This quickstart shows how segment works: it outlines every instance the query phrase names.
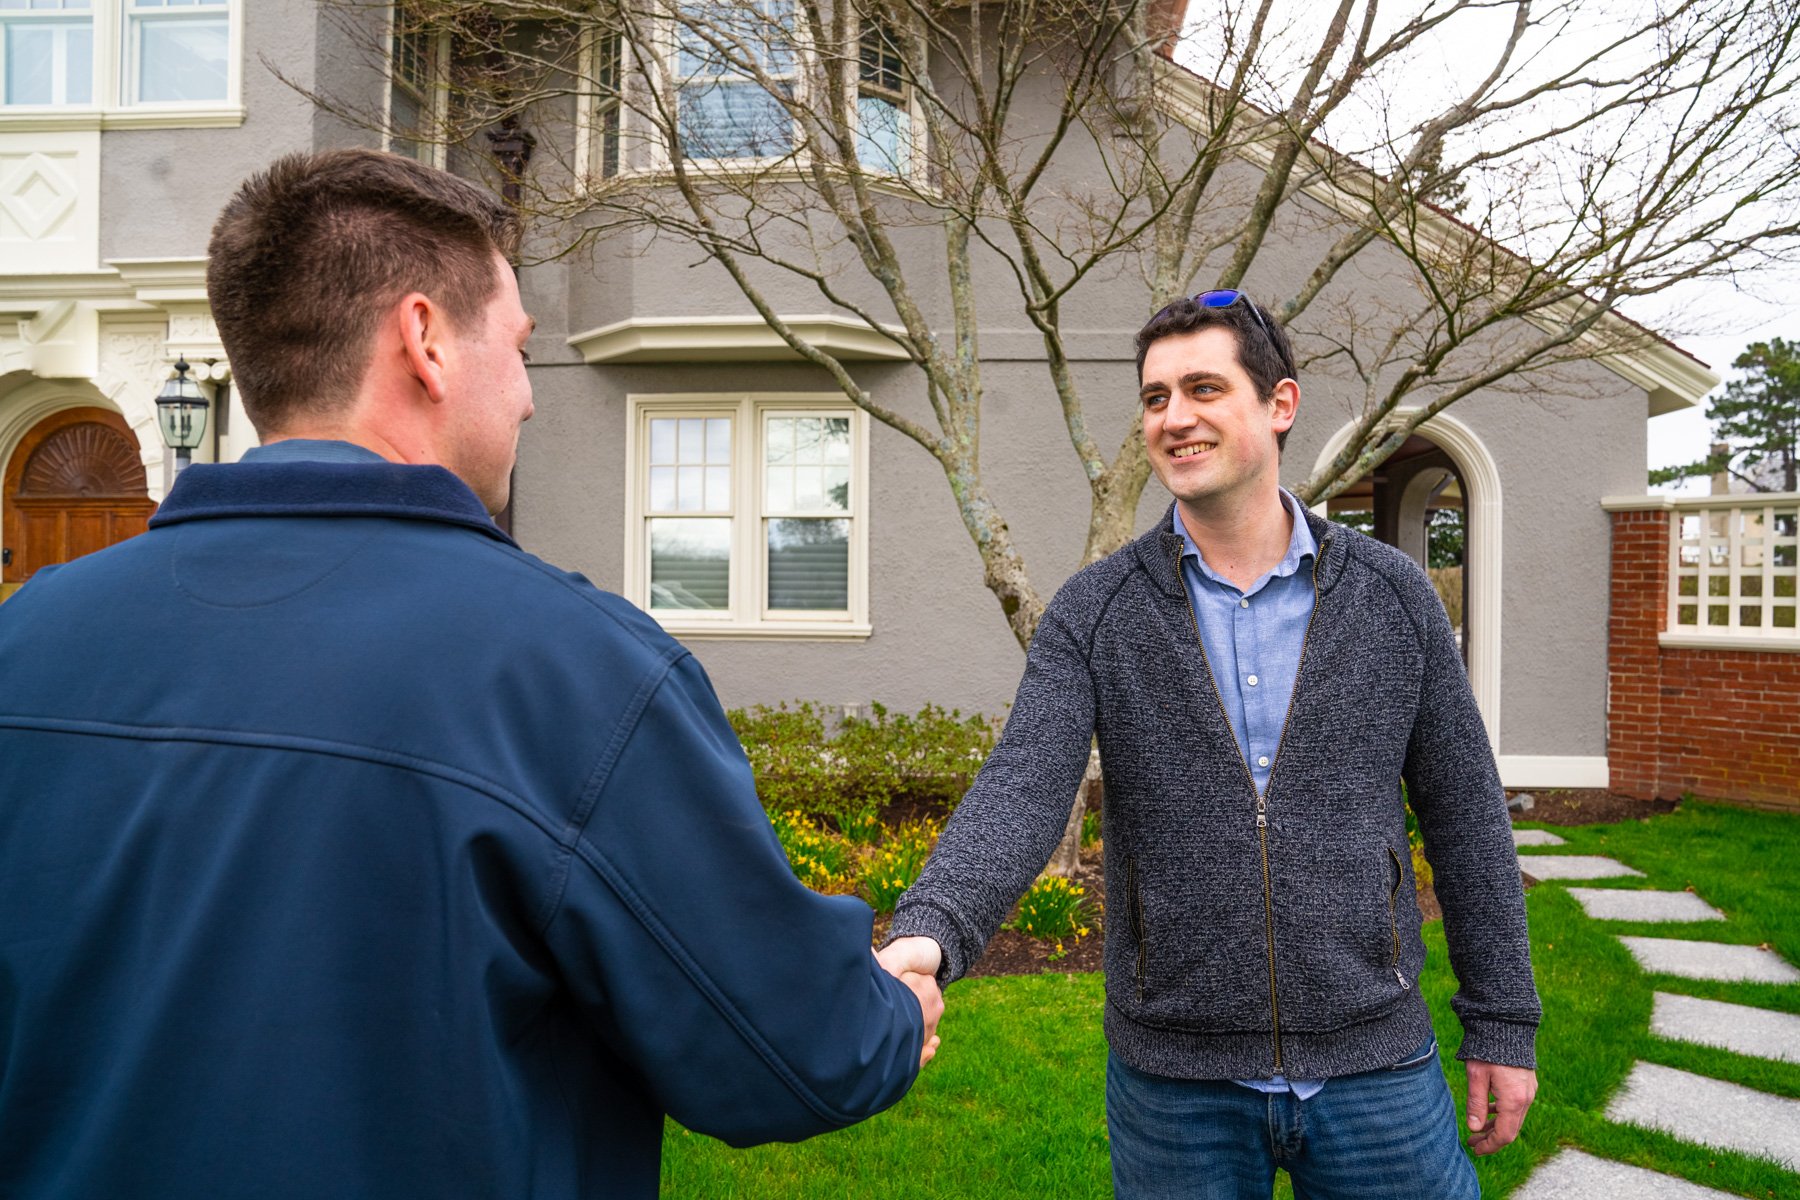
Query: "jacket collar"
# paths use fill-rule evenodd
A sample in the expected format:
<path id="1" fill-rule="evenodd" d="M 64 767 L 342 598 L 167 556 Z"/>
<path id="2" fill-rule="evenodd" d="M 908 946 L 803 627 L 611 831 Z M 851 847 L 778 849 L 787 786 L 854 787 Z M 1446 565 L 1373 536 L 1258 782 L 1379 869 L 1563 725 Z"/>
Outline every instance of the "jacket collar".
<path id="1" fill-rule="evenodd" d="M 304 462 L 196 464 L 183 470 L 149 524 L 153 528 L 207 518 L 262 517 L 373 516 L 420 520 L 463 526 L 516 548 L 516 543 L 496 526 L 480 501 L 458 477 L 443 467 L 385 463 Z"/>
<path id="2" fill-rule="evenodd" d="M 1141 566 L 1161 590 L 1174 597 L 1185 598 L 1187 592 L 1178 567 L 1185 541 L 1172 528 L 1175 505 L 1172 501 L 1160 520 L 1132 544 Z M 1314 569 L 1319 592 L 1328 591 L 1341 574 L 1347 555 L 1339 537 L 1340 527 L 1318 516 L 1309 507 L 1302 509 L 1317 547 Z"/>

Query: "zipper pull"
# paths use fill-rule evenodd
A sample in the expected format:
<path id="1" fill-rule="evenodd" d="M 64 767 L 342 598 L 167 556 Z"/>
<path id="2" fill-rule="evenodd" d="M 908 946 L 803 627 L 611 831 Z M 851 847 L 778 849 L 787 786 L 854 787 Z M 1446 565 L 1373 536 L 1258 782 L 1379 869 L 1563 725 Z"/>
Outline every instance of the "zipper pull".
<path id="1" fill-rule="evenodd" d="M 1394 967 L 1394 973 L 1396 978 L 1403 990 L 1411 991 L 1411 985 L 1403 975 L 1398 967 Z"/>
<path id="2" fill-rule="evenodd" d="M 1256 820 L 1257 827 L 1260 829 L 1265 829 L 1267 823 L 1266 814 L 1262 812 L 1258 812 Z"/>

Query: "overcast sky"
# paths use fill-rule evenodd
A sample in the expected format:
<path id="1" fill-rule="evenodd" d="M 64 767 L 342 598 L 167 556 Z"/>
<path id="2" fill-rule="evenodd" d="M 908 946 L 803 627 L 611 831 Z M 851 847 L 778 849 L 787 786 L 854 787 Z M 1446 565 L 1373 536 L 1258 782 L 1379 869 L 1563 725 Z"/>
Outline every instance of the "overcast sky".
<path id="1" fill-rule="evenodd" d="M 1728 380 L 1733 374 L 1730 364 L 1749 342 L 1778 336 L 1800 341 L 1800 267 L 1781 274 L 1745 272 L 1735 281 L 1697 281 L 1624 308 L 1626 314 L 1669 338 Z M 1487 11 L 1461 14 L 1420 45 L 1388 78 L 1386 94 L 1371 92 L 1368 101 L 1326 138 L 1352 154 L 1358 148 L 1350 144 L 1364 128 L 1403 128 L 1434 111 L 1478 70 L 1484 75 L 1511 28 L 1512 7 L 1496 3 Z M 1608 27 L 1641 30 L 1641 6 L 1634 0 L 1582 0 L 1580 18 L 1569 30 L 1529 48 L 1533 63 L 1548 67 L 1594 46 Z M 1704 401 L 1695 407 L 1648 421 L 1648 466 L 1671 465 L 1703 458 L 1711 439 Z M 1273 26 L 1282 30 L 1273 41 L 1273 51 L 1290 64 L 1303 59 L 1323 32 L 1321 22 L 1329 9 L 1307 0 L 1278 0 Z M 1195 5 L 1176 57 L 1204 75 L 1218 70 L 1219 14 L 1253 0 L 1214 0 L 1202 11 Z M 1420 4 L 1385 4 L 1381 22 L 1389 25 L 1417 11 Z M 1708 482 L 1699 479 L 1678 490 L 1705 492 Z M 1538 13 L 1562 6 L 1551 0 L 1536 7 Z"/>

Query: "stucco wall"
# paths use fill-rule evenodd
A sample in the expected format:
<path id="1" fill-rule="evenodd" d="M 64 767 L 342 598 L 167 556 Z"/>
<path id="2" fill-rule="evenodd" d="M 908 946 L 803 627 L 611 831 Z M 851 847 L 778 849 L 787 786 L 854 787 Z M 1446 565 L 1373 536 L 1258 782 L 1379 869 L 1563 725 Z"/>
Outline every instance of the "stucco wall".
<path id="1" fill-rule="evenodd" d="M 209 231 L 220 208 L 243 178 L 281 154 L 312 146 L 312 106 L 304 96 L 277 78 L 258 56 L 265 54 L 302 88 L 314 83 L 316 16 L 309 5 L 247 3 L 244 7 L 244 57 L 241 66 L 245 123 L 235 128 L 106 131 L 101 134 L 101 258 L 182 257 L 204 255 Z"/>

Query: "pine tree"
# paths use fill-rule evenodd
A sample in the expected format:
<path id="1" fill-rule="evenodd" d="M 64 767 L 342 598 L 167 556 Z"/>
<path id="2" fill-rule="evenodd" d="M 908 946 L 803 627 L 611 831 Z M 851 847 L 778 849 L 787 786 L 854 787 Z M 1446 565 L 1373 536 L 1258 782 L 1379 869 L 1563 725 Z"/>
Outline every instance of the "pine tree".
<path id="1" fill-rule="evenodd" d="M 1732 363 L 1742 374 L 1710 401 L 1708 415 L 1713 425 L 1714 439 L 1724 450 L 1696 462 L 1649 472 L 1652 486 L 1725 471 L 1757 492 L 1800 490 L 1800 343 L 1776 338 L 1751 344 Z"/>

